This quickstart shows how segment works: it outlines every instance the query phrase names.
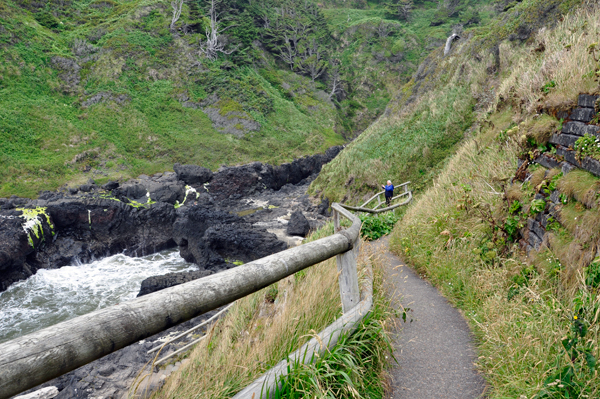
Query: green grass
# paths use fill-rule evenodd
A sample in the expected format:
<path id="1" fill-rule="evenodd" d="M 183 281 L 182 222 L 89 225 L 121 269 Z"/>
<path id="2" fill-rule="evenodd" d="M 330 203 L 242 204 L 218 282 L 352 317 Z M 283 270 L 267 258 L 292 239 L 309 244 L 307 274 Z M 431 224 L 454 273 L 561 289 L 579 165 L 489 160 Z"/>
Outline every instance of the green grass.
<path id="1" fill-rule="evenodd" d="M 9 2 L 0 9 L 0 61 L 0 196 L 19 195 L 33 197 L 41 190 L 53 190 L 64 184 L 79 184 L 90 178 L 103 181 L 113 178 L 126 178 L 170 170 L 175 162 L 198 164 L 215 170 L 223 164 L 234 165 L 258 160 L 273 163 L 282 163 L 304 155 L 316 153 L 346 141 L 335 131 L 336 111 L 332 104 L 324 100 L 307 78 L 294 75 L 297 88 L 303 92 L 292 99 L 285 98 L 251 68 L 238 68 L 228 73 L 220 72 L 218 61 L 207 73 L 178 59 L 174 52 L 189 51 L 166 30 L 168 11 L 160 1 L 133 1 L 108 9 L 85 9 L 86 2 L 74 3 L 85 13 L 64 16 L 66 28 L 54 32 L 39 25 L 29 13 Z M 178 97 L 186 92 L 191 101 L 200 101 L 208 96 L 209 90 L 216 91 L 222 99 L 234 99 L 247 115 L 261 124 L 261 130 L 240 138 L 219 133 L 201 110 L 183 107 Z M 79 62 L 81 85 L 69 88 L 65 86 L 51 60 L 55 56 L 74 58 L 70 48 L 75 39 L 84 38 L 100 27 L 108 32 L 93 44 L 103 51 L 96 61 Z M 108 101 L 84 108 L 80 105 L 95 93 L 127 96 L 124 104 Z M 161 71 L 163 76 L 151 77 L 152 71 Z M 152 12 L 140 13 L 141 6 Z M 172 65 L 175 59 L 182 65 Z"/>
<path id="2" fill-rule="evenodd" d="M 585 244 L 561 228 L 561 239 L 554 238 L 554 229 L 550 235 L 550 249 L 531 254 L 528 258 L 518 250 L 518 244 L 493 241 L 494 227 L 483 211 L 489 206 L 496 224 L 508 217 L 507 206 L 500 196 L 494 196 L 486 182 L 498 181 L 514 171 L 507 159 L 514 159 L 518 150 L 516 142 L 500 143 L 492 141 L 495 136 L 486 134 L 467 141 L 449 162 L 432 185 L 409 209 L 404 217 L 396 226 L 391 237 L 391 248 L 431 281 L 453 303 L 463 311 L 477 338 L 479 359 L 477 364 L 484 372 L 490 387 L 489 398 L 525 397 L 530 398 L 574 398 L 597 397 L 600 384 L 590 362 L 599 357 L 598 288 L 585 283 L 587 272 L 591 276 L 589 281 L 595 281 L 594 268 L 582 269 L 582 278 L 573 277 L 577 256 L 575 244 Z M 464 208 L 464 186 L 471 186 L 469 193 L 476 208 Z M 576 351 L 562 346 L 565 338 L 575 342 Z M 563 213 L 561 218 L 572 219 L 574 214 Z M 483 145 L 487 149 L 477 154 L 477 147 Z M 587 223 L 580 228 L 591 229 Z"/>
<path id="3" fill-rule="evenodd" d="M 390 233 L 392 230 L 394 225 L 399 219 L 395 212 L 385 212 L 387 213 L 373 215 L 369 214 L 359 214 L 362 223 L 361 234 L 366 240 L 375 240 Z"/>
<path id="4" fill-rule="evenodd" d="M 323 13 L 327 19 L 329 25 L 332 29 L 340 32 L 340 33 L 353 26 L 368 23 L 375 25 L 383 20 L 388 22 L 397 23 L 395 20 L 386 18 L 385 10 L 381 8 L 365 9 L 366 10 L 350 8 L 337 8 L 333 9 L 327 9 L 323 10 Z"/>
<path id="5" fill-rule="evenodd" d="M 428 185 L 447 159 L 456 149 L 456 145 L 468 131 L 476 119 L 476 111 L 486 112 L 497 100 L 497 85 L 512 73 L 509 67 L 497 73 L 490 69 L 494 62 L 491 52 L 492 47 L 516 31 L 518 27 L 524 24 L 541 27 L 545 24 L 554 24 L 554 15 L 564 9 L 563 4 L 554 0 L 550 3 L 534 0 L 520 2 L 516 7 L 521 13 L 508 12 L 495 15 L 489 2 L 480 2 L 482 19 L 480 25 L 467 28 L 463 36 L 471 35 L 471 39 L 456 44 L 450 56 L 444 58 L 441 47 L 436 47 L 421 65 L 421 72 L 404 84 L 390 100 L 385 113 L 331 163 L 324 168 L 319 177 L 311 186 L 311 193 L 327 197 L 332 200 L 357 202 L 373 193 L 383 181 L 390 179 L 396 184 L 406 181 L 414 182 L 412 187 L 417 193 Z M 433 9 L 426 5 L 415 9 L 412 20 L 400 23 L 401 34 L 393 39 L 401 38 L 407 43 L 406 60 L 422 60 L 424 55 L 412 54 L 408 43 L 418 44 L 418 51 L 422 52 L 426 41 L 443 43 L 450 30 L 450 25 L 430 26 Z M 506 59 L 513 57 L 521 49 L 506 42 L 502 51 Z M 503 86 L 503 97 L 511 97 Z M 370 17 L 371 10 L 363 10 L 363 14 Z M 568 3 L 573 6 L 582 2 L 574 0 Z M 350 43 L 348 47 L 354 49 L 358 44 Z M 382 48 L 392 43 L 382 43 Z"/>
<path id="6" fill-rule="evenodd" d="M 494 61 L 486 47 L 506 38 L 524 23 L 537 27 L 555 23 L 546 11 L 554 5 L 562 11 L 564 3 L 532 0 L 520 3 L 514 10 L 487 27 L 472 30 L 476 35 L 471 42 L 458 44 L 451 56 L 444 58 L 437 49 L 423 66 L 430 71 L 426 77 L 412 80 L 392 99 L 385 116 L 349 145 L 335 161 L 326 166 L 311 188 L 313 192 L 333 199 L 356 203 L 373 194 L 385 180 L 392 179 L 395 184 L 411 179 L 418 193 L 393 230 L 390 242 L 392 249 L 431 281 L 453 303 L 462 310 L 477 338 L 479 366 L 489 383 L 489 398 L 573 398 L 598 397 L 600 385 L 595 363 L 600 356 L 600 333 L 599 314 L 597 240 L 598 225 L 597 178 L 583 172 L 577 172 L 552 179 L 541 166 L 531 167 L 532 182 L 509 184 L 516 171 L 517 156 L 524 158 L 532 148 L 519 136 L 534 137 L 541 142 L 557 128 L 558 121 L 549 116 L 538 117 L 536 107 L 569 85 L 569 101 L 575 101 L 578 87 L 585 91 L 589 84 L 589 70 L 572 72 L 573 67 L 560 61 L 544 72 L 548 75 L 569 76 L 569 80 L 556 78 L 556 88 L 544 99 L 541 84 L 534 79 L 521 79 L 518 86 L 505 81 L 517 77 L 536 77 L 536 62 L 543 63 L 564 54 L 564 37 L 586 37 L 573 33 L 581 26 L 594 33 L 597 28 L 598 8 L 577 12 L 556 26 L 556 31 L 547 29 L 524 44 L 506 41 L 502 43 L 501 70 L 497 73 L 490 69 Z M 547 246 L 527 256 L 518 246 L 519 232 L 510 236 L 507 232 L 517 222 L 525 222 L 537 189 L 552 191 L 555 185 L 568 201 L 549 224 Z M 592 65 L 585 50 L 590 43 L 574 40 L 569 48 L 570 54 L 577 54 L 580 65 Z M 539 56 L 533 51 L 542 39 L 547 50 Z M 513 197 L 521 201 L 522 209 L 509 211 Z M 480 61 L 472 62 L 468 59 L 477 53 L 483 55 Z M 522 54 L 527 54 L 531 62 L 523 63 Z"/>
<path id="7" fill-rule="evenodd" d="M 344 150 L 341 155 L 324 167 L 320 175 L 311 186 L 311 191 L 339 201 L 344 196 L 355 197 L 374 192 L 385 180 L 390 180 L 397 185 L 406 181 L 411 181 L 411 189 L 416 190 L 423 188 L 431 179 L 436 168 L 454 149 L 455 144 L 463 137 L 463 132 L 473 121 L 472 99 L 464 87 L 447 87 L 433 100 L 425 101 L 410 115 L 405 118 L 391 122 L 383 121 L 371 127 Z M 347 187 L 345 183 L 352 177 L 354 182 Z"/>
<path id="8" fill-rule="evenodd" d="M 427 2 L 417 6 L 410 21 L 402 23 L 389 18 L 382 5 L 370 3 L 367 9 L 347 8 L 325 9 L 322 31 L 331 58 L 340 63 L 346 98 L 338 103 L 328 101 L 329 83 L 325 76 L 316 82 L 291 72 L 271 52 L 248 47 L 243 52 L 211 62 L 197 57 L 197 43 L 203 36 L 196 33 L 175 37 L 168 30 L 171 14 L 170 4 L 157 0 L 112 1 L 109 7 L 93 7 L 93 0 L 77 0 L 68 4 L 42 5 L 26 0 L 8 0 L 0 7 L 0 196 L 19 195 L 33 197 L 41 190 L 57 188 L 65 184 L 76 185 L 91 178 L 102 182 L 169 170 L 174 162 L 195 163 L 213 169 L 257 160 L 278 163 L 321 151 L 355 136 L 382 114 L 393 94 L 409 78 L 428 51 L 423 48 L 434 39 L 443 42 L 456 17 L 435 28 L 429 25 L 437 3 Z M 197 103 L 213 95 L 222 116 L 234 109 L 261 125 L 260 131 L 239 138 L 219 133 L 201 110 L 182 107 L 183 97 Z M 77 61 L 80 67 L 78 84 L 67 85 L 62 79 L 64 72 L 50 61 L 57 56 Z M 84 108 L 80 105 L 99 92 L 127 98 L 122 105 L 111 100 Z M 254 30 L 240 27 L 233 30 L 249 47 Z M 393 27 L 390 36 L 380 38 L 374 31 L 381 21 Z M 73 49 L 77 43 L 92 46 L 90 52 L 77 57 Z M 191 11 L 186 4 L 181 20 L 190 22 Z M 480 3 L 483 11 L 488 1 Z M 358 2 L 350 7 L 363 7 Z"/>

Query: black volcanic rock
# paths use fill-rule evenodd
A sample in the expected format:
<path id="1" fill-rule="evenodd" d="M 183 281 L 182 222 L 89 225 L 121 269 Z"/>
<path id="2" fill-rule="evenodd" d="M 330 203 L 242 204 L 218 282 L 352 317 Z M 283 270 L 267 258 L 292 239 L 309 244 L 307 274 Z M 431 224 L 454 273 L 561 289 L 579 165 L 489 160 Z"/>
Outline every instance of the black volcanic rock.
<path id="1" fill-rule="evenodd" d="M 110 181 L 108 182 L 102 186 L 103 189 L 108 190 L 113 190 L 119 187 L 119 183 L 115 181 Z"/>
<path id="2" fill-rule="evenodd" d="M 259 162 L 249 164 L 236 167 L 224 167 L 214 174 L 209 186 L 209 193 L 219 199 L 229 198 L 238 195 L 244 195 L 253 194 L 257 189 L 260 191 L 270 187 L 270 180 L 273 168 L 271 165 L 266 165 Z"/>
<path id="3" fill-rule="evenodd" d="M 291 216 L 288 224 L 287 231 L 288 235 L 292 235 L 306 237 L 310 229 L 310 225 L 308 221 L 301 211 L 295 211 Z"/>
<path id="4" fill-rule="evenodd" d="M 177 162 L 174 166 L 174 170 L 177 176 L 177 179 L 182 181 L 189 185 L 202 184 L 210 181 L 213 175 L 212 171 L 206 168 L 200 166 L 194 165 L 182 165 Z"/>
<path id="5" fill-rule="evenodd" d="M 139 181 L 130 181 L 123 184 L 116 190 L 116 194 L 120 199 L 124 198 L 133 199 L 138 199 L 144 197 L 148 191 Z"/>
<path id="6" fill-rule="evenodd" d="M 339 152 L 342 147 L 333 147 L 325 153 L 299 159 L 277 166 L 266 165 L 259 162 L 223 169 L 213 175 L 208 169 L 192 165 L 175 165 L 176 172 L 158 173 L 152 176 L 142 176 L 124 183 L 110 182 L 101 187 L 111 193 L 101 192 L 92 180 L 77 189 L 73 188 L 63 192 L 42 192 L 37 200 L 15 197 L 0 199 L 0 291 L 5 290 L 11 283 L 27 278 L 41 268 L 56 268 L 76 262 L 85 262 L 119 253 L 138 257 L 178 245 L 182 257 L 206 269 L 221 270 L 234 266 L 228 259 L 246 262 L 286 249 L 286 244 L 259 224 L 253 226 L 234 214 L 240 203 L 237 199 L 267 191 L 293 189 L 295 184 L 305 183 Z M 31 208 L 46 207 L 46 213 L 39 217 L 40 228 L 37 236 L 25 233 L 24 226 L 26 222 L 18 208 Z M 184 201 L 186 184 L 195 184 L 198 192 L 188 196 L 183 206 L 173 206 Z M 201 183 L 211 180 L 207 190 L 202 189 Z M 298 202 L 294 207 L 300 206 L 307 210 L 307 204 Z M 302 232 L 307 229 L 304 222 Z"/>
<path id="7" fill-rule="evenodd" d="M 249 262 L 281 251 L 287 249 L 287 245 L 285 242 L 278 240 L 276 235 L 246 223 L 236 223 L 228 225 L 217 225 L 209 227 L 204 236 L 204 241 L 205 245 L 210 251 L 209 256 L 218 262 L 218 257 L 222 257 L 224 264 L 226 258 L 245 262 Z"/>
<path id="8" fill-rule="evenodd" d="M 209 186 L 209 193 L 217 199 L 233 198 L 237 196 L 250 195 L 267 189 L 278 190 L 287 184 L 298 184 L 310 176 L 320 172 L 323 165 L 331 161 L 344 147 L 337 146 L 329 149 L 324 153 L 297 159 L 292 162 L 274 166 L 256 162 L 236 167 L 228 167 L 222 168 L 214 174 Z"/>
<path id="9" fill-rule="evenodd" d="M 37 252 L 33 263 L 46 268 L 59 267 L 75 261 L 88 262 L 93 259 L 122 252 L 128 255 L 139 256 L 175 246 L 172 237 L 172 226 L 176 218 L 175 208 L 167 203 L 160 202 L 148 207 L 136 207 L 117 201 L 108 199 L 70 200 L 66 199 L 48 204 L 47 211 L 59 232 L 54 244 Z"/>
<path id="10" fill-rule="evenodd" d="M 330 216 L 330 210 L 329 212 L 330 202 L 328 198 L 323 198 L 322 202 L 318 205 L 317 212 L 319 214 L 326 217 Z"/>
<path id="11" fill-rule="evenodd" d="M 142 281 L 140 290 L 137 296 L 139 297 L 145 295 L 170 287 L 185 283 L 200 278 L 205 277 L 212 274 L 212 271 L 208 270 L 200 270 L 196 271 L 171 273 L 163 275 L 149 277 Z"/>
<path id="12" fill-rule="evenodd" d="M 181 256 L 188 262 L 193 262 L 202 267 L 206 267 L 209 262 L 208 255 L 204 243 L 204 234 L 209 227 L 214 224 L 229 224 L 243 221 L 238 216 L 232 215 L 226 212 L 216 210 L 211 206 L 198 206 L 179 208 L 177 219 L 173 226 L 173 239 L 179 248 Z"/>
<path id="13" fill-rule="evenodd" d="M 277 239 L 275 235 L 246 223 L 240 217 L 206 206 L 197 206 L 180 209 L 178 218 L 173 227 L 173 237 L 179 248 L 181 256 L 188 262 L 193 262 L 201 267 L 214 270 L 227 268 L 226 259 L 239 260 L 246 262 L 263 257 L 287 248 L 285 243 Z"/>

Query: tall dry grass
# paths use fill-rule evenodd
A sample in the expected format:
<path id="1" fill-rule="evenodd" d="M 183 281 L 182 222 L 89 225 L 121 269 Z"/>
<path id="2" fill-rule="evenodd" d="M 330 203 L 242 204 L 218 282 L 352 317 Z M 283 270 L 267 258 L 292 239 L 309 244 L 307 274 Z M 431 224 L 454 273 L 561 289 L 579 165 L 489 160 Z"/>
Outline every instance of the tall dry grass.
<path id="1" fill-rule="evenodd" d="M 496 105 L 512 100 L 516 104 L 521 104 L 522 110 L 528 113 L 535 113 L 538 106 L 553 107 L 566 105 L 575 101 L 579 93 L 590 93 L 598 90 L 598 86 L 593 77 L 598 64 L 588 50 L 591 44 L 598 43 L 600 36 L 600 13 L 597 3 L 591 2 L 588 7 L 581 7 L 558 23 L 554 29 L 542 29 L 535 36 L 533 44 L 521 47 L 505 42 L 500 47 L 501 71 L 506 71 L 496 93 Z M 541 88 L 554 81 L 555 87 L 548 87 L 548 94 L 544 95 Z"/>
<path id="2" fill-rule="evenodd" d="M 496 215 L 502 208 L 502 186 L 508 177 L 514 174 L 519 145 L 513 140 L 499 144 L 490 131 L 484 131 L 481 135 L 465 142 L 433 184 L 410 208 L 394 230 L 391 242 L 392 249 L 429 278 L 453 302 L 463 310 L 477 337 L 479 354 L 478 364 L 490 385 L 489 398 L 533 398 L 545 389 L 547 380 L 555 375 L 559 366 L 563 367 L 571 363 L 561 341 L 572 332 L 573 318 L 578 309 L 587 308 L 585 321 L 591 330 L 585 339 L 597 359 L 600 355 L 598 348 L 598 296 L 581 282 L 581 273 L 575 276 L 580 284 L 564 289 L 557 274 L 561 272 L 560 260 L 548 249 L 532 259 L 521 258 L 514 247 L 516 255 L 499 256 L 492 263 L 481 256 L 480 248 L 486 246 L 493 229 L 478 210 L 488 206 Z M 597 373 L 587 373 L 585 364 L 579 359 L 576 364 L 579 381 L 582 385 L 580 397 L 598 397 L 600 393 L 600 379 Z M 526 273 L 528 282 L 516 288 L 515 278 Z M 467 193 L 471 201 L 471 209 L 464 209 L 464 203 Z M 553 394 L 547 398 L 567 397 Z"/>
<path id="3" fill-rule="evenodd" d="M 152 398 L 229 398 L 271 367 L 283 359 L 340 316 L 341 310 L 336 262 L 333 258 L 291 276 L 270 287 L 237 301 L 228 313 L 207 333 L 209 337 L 197 345 L 189 355 L 189 361 L 169 377 L 162 389 L 154 394 Z M 358 259 L 359 277 L 362 278 L 363 268 L 372 258 L 362 249 Z M 312 235 L 311 239 L 317 239 L 333 233 L 333 225 L 329 225 Z"/>
<path id="4" fill-rule="evenodd" d="M 373 303 L 371 311 L 364 318 L 354 333 L 342 335 L 336 345 L 313 363 L 306 365 L 299 363 L 292 366 L 289 373 L 282 381 L 281 388 L 276 390 L 273 397 L 277 399 L 307 398 L 316 399 L 344 398 L 361 399 L 366 398 L 373 399 L 384 398 L 389 390 L 389 365 L 393 358 L 392 338 L 391 334 L 395 329 L 400 311 L 394 311 L 395 304 L 391 303 L 389 290 L 394 289 L 384 285 L 384 266 L 386 262 L 385 255 L 378 246 L 369 244 L 361 248 L 361 262 L 368 262 L 371 266 L 372 280 L 365 279 L 364 284 L 373 284 Z"/>
<path id="5" fill-rule="evenodd" d="M 508 182 L 515 173 L 521 144 L 511 137 L 500 140 L 501 132 L 524 120 L 523 129 L 541 106 L 553 107 L 575 102 L 580 92 L 597 92 L 598 86 L 590 74 L 597 65 L 587 48 L 600 38 L 600 12 L 597 5 L 578 10 L 557 24 L 556 29 L 539 31 L 533 44 L 519 47 L 505 42 L 501 47 L 502 62 L 496 99 L 487 115 L 483 115 L 485 128 L 463 143 L 431 185 L 411 206 L 394 230 L 391 242 L 392 248 L 436 284 L 447 297 L 463 310 L 478 339 L 479 356 L 478 363 L 491 387 L 489 398 L 562 398 L 566 397 L 589 398 L 600 397 L 600 376 L 582 356 L 584 349 L 596 359 L 600 358 L 599 335 L 600 295 L 585 281 L 587 266 L 593 260 L 600 226 L 596 206 L 598 179 L 583 172 L 575 172 L 560 179 L 557 187 L 573 200 L 558 215 L 564 227 L 556 227 L 549 234 L 549 247 L 527 258 L 515 244 L 507 246 L 510 251 L 485 257 L 492 250 L 491 239 L 496 229 L 490 219 L 503 224 L 510 203 L 518 199 L 525 204 L 534 187 L 549 177 L 543 168 L 535 171 L 527 190 L 518 184 L 508 188 Z M 573 337 L 580 324 L 589 329 L 578 344 L 579 356 L 567 351 L 563 345 L 564 339 Z M 541 87 L 553 80 L 555 85 L 544 97 Z M 540 42 L 544 43 L 544 52 L 533 52 Z M 573 371 L 572 377 L 562 373 L 570 367 Z"/>

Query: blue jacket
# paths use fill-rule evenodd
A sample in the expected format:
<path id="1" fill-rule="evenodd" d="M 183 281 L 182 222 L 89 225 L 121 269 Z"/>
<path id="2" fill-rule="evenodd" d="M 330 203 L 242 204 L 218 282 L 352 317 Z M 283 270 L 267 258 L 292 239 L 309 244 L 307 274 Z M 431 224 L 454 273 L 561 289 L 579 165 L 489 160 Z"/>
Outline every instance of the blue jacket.
<path id="1" fill-rule="evenodd" d="M 393 194 L 394 187 L 391 183 L 391 185 L 388 185 L 384 186 L 385 192 L 386 190 L 386 195 Z"/>

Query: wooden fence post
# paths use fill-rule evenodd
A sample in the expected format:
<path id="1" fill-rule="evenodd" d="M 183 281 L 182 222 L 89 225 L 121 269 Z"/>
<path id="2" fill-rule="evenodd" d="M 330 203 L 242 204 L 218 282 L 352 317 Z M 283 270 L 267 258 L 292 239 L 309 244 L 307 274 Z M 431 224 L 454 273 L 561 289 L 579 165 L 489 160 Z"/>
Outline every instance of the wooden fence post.
<path id="1" fill-rule="evenodd" d="M 338 211 L 334 209 L 333 212 L 334 231 L 334 233 L 335 233 L 339 232 L 341 228 L 340 225 L 340 216 Z"/>
<path id="2" fill-rule="evenodd" d="M 341 301 L 342 303 L 342 310 L 344 314 L 348 312 L 358 304 L 360 300 L 360 293 L 358 284 L 357 267 L 357 261 L 358 253 L 357 244 L 361 239 L 357 239 L 352 250 L 336 256 Z"/>

